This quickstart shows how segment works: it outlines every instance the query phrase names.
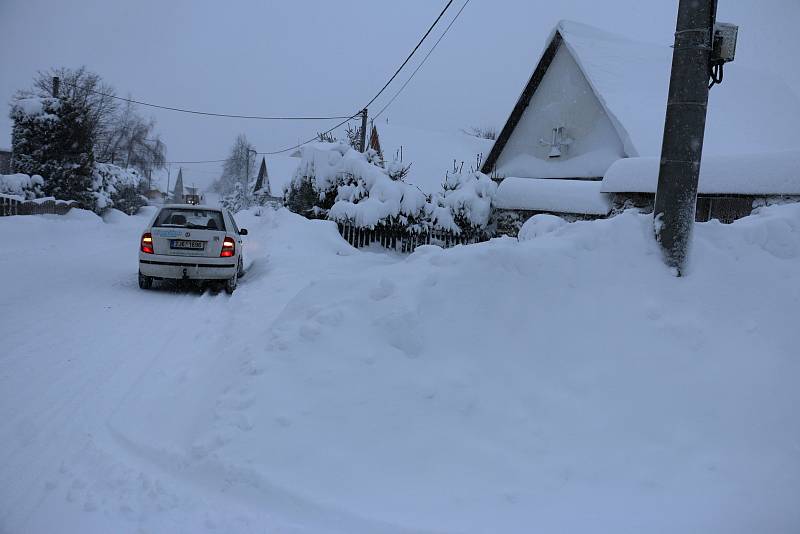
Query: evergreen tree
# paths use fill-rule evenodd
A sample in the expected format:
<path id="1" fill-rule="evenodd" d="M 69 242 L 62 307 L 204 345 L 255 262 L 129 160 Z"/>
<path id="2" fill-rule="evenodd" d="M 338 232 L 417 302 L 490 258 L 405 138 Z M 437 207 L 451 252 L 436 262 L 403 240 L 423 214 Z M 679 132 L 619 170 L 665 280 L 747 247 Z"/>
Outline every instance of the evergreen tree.
<path id="1" fill-rule="evenodd" d="M 81 101 L 69 98 L 35 97 L 26 98 L 18 94 L 11 106 L 13 159 L 12 164 L 13 171 L 31 175 L 38 174 L 45 178 L 44 193 L 59 199 L 76 201 L 85 209 L 96 209 L 96 200 L 93 191 L 93 167 L 94 163 L 93 144 L 88 109 Z"/>

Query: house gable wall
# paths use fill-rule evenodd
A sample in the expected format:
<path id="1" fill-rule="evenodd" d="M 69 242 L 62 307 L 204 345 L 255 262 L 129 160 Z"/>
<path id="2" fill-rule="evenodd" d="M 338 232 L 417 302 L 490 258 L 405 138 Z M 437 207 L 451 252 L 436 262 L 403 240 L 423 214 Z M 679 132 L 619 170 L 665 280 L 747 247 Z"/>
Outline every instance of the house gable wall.
<path id="1" fill-rule="evenodd" d="M 494 169 L 498 176 L 511 176 L 529 178 L 601 178 L 609 166 L 618 159 L 624 157 L 623 145 L 616 131 L 578 65 L 567 48 L 561 43 L 539 85 L 498 157 Z M 565 127 L 566 136 L 573 140 L 559 158 L 549 158 L 550 147 L 541 145 L 540 140 L 551 142 L 553 127 Z"/>

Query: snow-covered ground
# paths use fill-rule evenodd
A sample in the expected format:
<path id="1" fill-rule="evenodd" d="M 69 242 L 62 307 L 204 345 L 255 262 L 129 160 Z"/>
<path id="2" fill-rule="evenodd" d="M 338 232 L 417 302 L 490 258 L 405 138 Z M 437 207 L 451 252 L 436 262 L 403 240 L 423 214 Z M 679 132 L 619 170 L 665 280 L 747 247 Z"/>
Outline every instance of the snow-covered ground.
<path id="1" fill-rule="evenodd" d="M 800 306 L 800 205 L 773 206 L 727 227 L 715 222 L 697 225 L 690 276 L 676 280 L 663 266 L 651 237 L 651 219 L 629 212 L 606 221 L 554 224 L 548 217 L 529 225 L 522 243 L 508 238 L 446 251 L 427 246 L 408 256 L 354 250 L 340 239 L 332 222 L 308 221 L 285 211 L 239 214 L 239 225 L 248 228 L 248 272 L 234 295 L 137 289 L 135 276 L 138 237 L 149 213 L 131 218 L 114 212 L 105 221 L 76 209 L 67 215 L 0 218 L 0 421 L 0 532 L 267 532 L 318 533 L 433 532 L 794 533 L 800 530 L 800 419 L 798 310 Z"/>

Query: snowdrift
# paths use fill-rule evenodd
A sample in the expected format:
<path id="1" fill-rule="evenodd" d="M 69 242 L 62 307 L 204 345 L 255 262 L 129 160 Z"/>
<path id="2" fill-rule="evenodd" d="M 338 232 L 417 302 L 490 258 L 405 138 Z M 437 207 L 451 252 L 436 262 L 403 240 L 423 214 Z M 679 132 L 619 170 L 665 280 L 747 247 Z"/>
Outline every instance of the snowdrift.
<path id="1" fill-rule="evenodd" d="M 448 250 L 426 246 L 401 261 L 335 244 L 332 224 L 307 221 L 283 211 L 269 215 L 271 272 L 240 292 L 250 310 L 270 310 L 246 320 L 246 331 L 228 337 L 185 374 L 154 373 L 147 394 L 128 398 L 109 423 L 118 439 L 180 475 L 264 508 L 316 532 L 390 532 L 410 530 L 445 532 L 729 532 L 795 532 L 800 526 L 795 497 L 800 493 L 796 378 L 800 372 L 796 318 L 800 295 L 800 205 L 773 206 L 727 226 L 714 222 L 697 225 L 690 277 L 675 279 L 663 265 L 652 239 L 652 219 L 630 211 L 608 220 L 541 225 L 522 242 L 509 238 Z M 276 287 L 291 279 L 295 286 L 278 309 L 268 306 Z M 320 231 L 329 237 L 309 242 L 292 238 Z M 302 283 L 287 273 L 309 273 Z M 211 507 L 223 506 L 207 495 Z"/>

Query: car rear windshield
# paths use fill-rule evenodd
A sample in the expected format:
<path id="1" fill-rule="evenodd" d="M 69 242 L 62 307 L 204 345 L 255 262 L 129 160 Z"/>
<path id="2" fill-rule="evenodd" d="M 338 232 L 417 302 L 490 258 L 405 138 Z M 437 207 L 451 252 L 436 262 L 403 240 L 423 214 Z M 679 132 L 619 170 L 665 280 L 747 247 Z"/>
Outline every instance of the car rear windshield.
<path id="1" fill-rule="evenodd" d="M 197 229 L 217 230 L 224 231 L 226 230 L 221 212 L 213 210 L 180 208 L 163 208 L 157 217 L 153 225 L 155 227 L 175 227 Z"/>

